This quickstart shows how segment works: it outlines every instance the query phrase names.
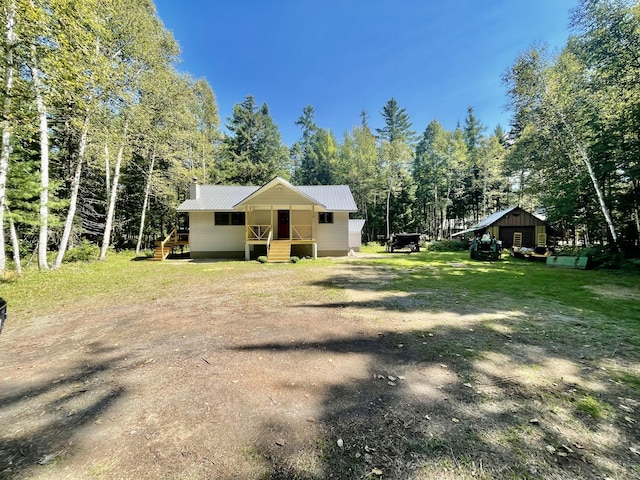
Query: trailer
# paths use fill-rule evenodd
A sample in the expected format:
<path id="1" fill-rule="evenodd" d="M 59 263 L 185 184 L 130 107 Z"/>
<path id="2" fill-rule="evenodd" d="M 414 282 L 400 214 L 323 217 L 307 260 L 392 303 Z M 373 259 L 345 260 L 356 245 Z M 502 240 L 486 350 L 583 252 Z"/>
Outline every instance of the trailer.
<path id="1" fill-rule="evenodd" d="M 392 253 L 398 250 L 409 250 L 409 252 L 420 252 L 420 233 L 409 233 L 411 234 L 402 233 L 400 234 L 395 234 L 391 235 L 391 238 L 386 241 L 386 251 Z"/>

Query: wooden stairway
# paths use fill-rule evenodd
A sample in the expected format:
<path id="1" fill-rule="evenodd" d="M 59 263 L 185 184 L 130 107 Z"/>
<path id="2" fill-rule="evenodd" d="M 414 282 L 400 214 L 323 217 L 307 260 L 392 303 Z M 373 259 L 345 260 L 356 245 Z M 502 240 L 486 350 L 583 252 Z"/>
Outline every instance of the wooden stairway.
<path id="1" fill-rule="evenodd" d="M 272 240 L 270 244 L 268 255 L 268 263 L 274 263 L 278 262 L 281 263 L 288 263 L 290 259 L 291 251 L 291 240 Z"/>
<path id="2" fill-rule="evenodd" d="M 154 251 L 153 260 L 161 261 L 166 259 L 171 252 L 173 247 L 173 243 L 167 242 L 163 245 L 157 245 Z"/>

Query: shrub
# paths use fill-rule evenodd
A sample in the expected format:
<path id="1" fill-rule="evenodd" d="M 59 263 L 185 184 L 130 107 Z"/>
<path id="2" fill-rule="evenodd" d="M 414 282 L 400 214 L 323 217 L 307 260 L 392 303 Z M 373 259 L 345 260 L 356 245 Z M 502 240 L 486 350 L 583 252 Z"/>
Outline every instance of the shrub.
<path id="1" fill-rule="evenodd" d="M 469 243 L 465 241 L 455 240 L 441 240 L 439 241 L 434 241 L 426 243 L 425 248 L 428 251 L 435 251 L 439 252 L 448 251 L 463 251 L 469 249 Z"/>
<path id="2" fill-rule="evenodd" d="M 63 259 L 63 262 L 69 263 L 74 262 L 89 262 L 98 260 L 100 252 L 100 248 L 85 239 L 80 242 L 77 246 L 65 252 Z"/>
<path id="3" fill-rule="evenodd" d="M 257 259 L 258 262 L 261 263 L 266 263 L 268 262 L 268 258 L 265 256 L 259 256 Z"/>

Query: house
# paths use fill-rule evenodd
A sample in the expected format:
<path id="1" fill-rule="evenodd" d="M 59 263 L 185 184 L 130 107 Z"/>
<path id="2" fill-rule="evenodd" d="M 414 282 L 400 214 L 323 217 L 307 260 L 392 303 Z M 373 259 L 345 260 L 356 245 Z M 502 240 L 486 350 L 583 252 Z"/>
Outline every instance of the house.
<path id="1" fill-rule="evenodd" d="M 199 185 L 195 178 L 190 188 L 190 198 L 182 203 L 177 209 L 179 213 L 187 213 L 189 221 L 189 245 L 192 258 L 243 258 L 247 260 L 268 255 L 269 261 L 288 261 L 291 256 L 347 256 L 350 247 L 349 224 L 349 214 L 358 210 L 348 185 L 334 185 L 294 186 L 279 176 L 262 186 Z"/>
<path id="2" fill-rule="evenodd" d="M 487 217 L 478 223 L 462 231 L 451 236 L 460 236 L 465 235 L 480 236 L 485 233 L 489 233 L 502 242 L 502 247 L 509 249 L 513 247 L 528 247 L 547 246 L 547 235 L 551 232 L 545 221 L 537 216 L 526 211 L 521 208 L 516 206 L 495 213 Z"/>

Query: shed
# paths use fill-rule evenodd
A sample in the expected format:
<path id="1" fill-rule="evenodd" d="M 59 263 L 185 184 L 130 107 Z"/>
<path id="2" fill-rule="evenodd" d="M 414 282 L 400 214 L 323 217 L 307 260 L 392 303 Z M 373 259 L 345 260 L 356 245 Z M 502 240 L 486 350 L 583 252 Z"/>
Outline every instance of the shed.
<path id="1" fill-rule="evenodd" d="M 349 249 L 357 252 L 361 251 L 362 243 L 362 230 L 365 223 L 365 219 L 349 219 Z"/>
<path id="2" fill-rule="evenodd" d="M 550 230 L 546 222 L 539 217 L 516 206 L 495 213 L 487 217 L 478 223 L 461 232 L 454 234 L 453 236 L 471 235 L 476 236 L 489 233 L 502 242 L 503 248 L 511 249 L 514 245 L 514 238 L 521 238 L 521 244 L 516 246 L 526 247 L 547 246 L 547 236 Z"/>

